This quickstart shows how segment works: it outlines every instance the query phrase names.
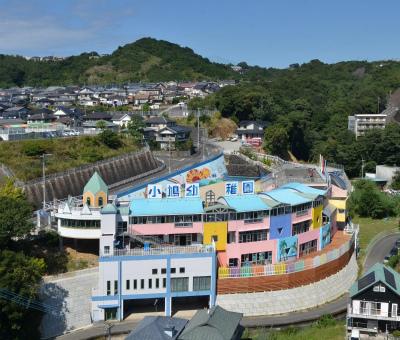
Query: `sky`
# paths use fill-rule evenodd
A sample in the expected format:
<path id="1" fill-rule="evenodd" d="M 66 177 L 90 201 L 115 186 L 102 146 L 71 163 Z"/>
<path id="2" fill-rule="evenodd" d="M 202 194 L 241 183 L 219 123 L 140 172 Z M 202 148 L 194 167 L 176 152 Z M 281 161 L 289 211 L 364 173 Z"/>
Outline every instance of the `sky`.
<path id="1" fill-rule="evenodd" d="M 293 63 L 303 63 L 315 59 L 330 63 L 346 60 L 379 60 L 400 58 L 399 32 L 400 28 L 400 0 L 197 0 L 41 0 L 0 0 L 0 54 L 17 54 L 25 56 L 44 56 L 48 55 L 67 56 L 93 51 L 101 53 L 110 53 L 118 47 L 144 37 L 151 37 L 165 40 L 192 48 L 197 53 L 214 61 L 235 64 L 244 60 L 251 65 L 283 68 Z"/>

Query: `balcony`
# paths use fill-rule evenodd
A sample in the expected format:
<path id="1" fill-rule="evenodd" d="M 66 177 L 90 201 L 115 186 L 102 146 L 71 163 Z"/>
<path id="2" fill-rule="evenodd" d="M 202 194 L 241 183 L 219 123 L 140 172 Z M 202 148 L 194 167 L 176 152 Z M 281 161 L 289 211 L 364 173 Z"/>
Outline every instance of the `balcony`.
<path id="1" fill-rule="evenodd" d="M 381 309 L 369 308 L 360 308 L 357 312 L 350 304 L 348 305 L 347 316 L 349 318 L 359 318 L 368 319 L 379 320 L 396 321 L 400 321 L 400 317 L 399 315 L 391 316 L 391 311 L 388 311 L 387 315 L 383 314 Z"/>
<path id="2" fill-rule="evenodd" d="M 157 255 L 180 254 L 210 253 L 210 254 L 215 252 L 215 247 L 212 245 L 207 245 L 197 244 L 199 245 L 183 246 L 165 246 L 145 248 L 123 249 L 114 249 L 113 254 L 105 254 L 102 250 L 101 255 L 106 257 L 111 256 L 140 256 Z"/>

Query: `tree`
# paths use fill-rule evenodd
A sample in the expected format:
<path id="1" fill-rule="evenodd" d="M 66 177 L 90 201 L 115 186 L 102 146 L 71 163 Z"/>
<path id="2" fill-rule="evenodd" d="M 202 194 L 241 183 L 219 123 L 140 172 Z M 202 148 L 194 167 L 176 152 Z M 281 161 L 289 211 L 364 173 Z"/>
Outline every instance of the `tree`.
<path id="1" fill-rule="evenodd" d="M 32 208 L 25 198 L 15 197 L 16 194 L 0 196 L 0 247 L 4 249 L 10 246 L 12 240 L 14 239 L 23 237 L 30 233 L 33 228 L 33 225 L 30 219 L 32 215 Z"/>
<path id="2" fill-rule="evenodd" d="M 264 141 L 264 148 L 267 153 L 279 156 L 280 157 L 287 158 L 287 152 L 289 148 L 289 139 L 287 131 L 285 127 L 278 125 L 274 126 L 270 126 L 265 130 Z"/>
<path id="3" fill-rule="evenodd" d="M 96 128 L 103 130 L 105 130 L 107 127 L 107 122 L 103 120 L 100 120 L 96 122 Z"/>
<path id="4" fill-rule="evenodd" d="M 106 129 L 99 133 L 98 136 L 99 140 L 105 145 L 113 149 L 117 149 L 122 146 L 122 142 L 119 135 L 115 132 L 112 131 L 108 129 Z"/>
<path id="5" fill-rule="evenodd" d="M 42 276 L 45 271 L 45 265 L 43 260 L 25 256 L 23 253 L 6 250 L 0 251 L 0 289 L 10 294 L 15 294 L 27 301 L 32 300 L 39 300 L 39 289 Z M 0 339 L 40 339 L 39 329 L 42 313 L 28 306 L 22 306 L 14 302 L 9 301 L 2 298 L 0 302 Z"/>
<path id="6" fill-rule="evenodd" d="M 127 129 L 129 134 L 135 142 L 140 142 L 143 138 L 143 130 L 145 126 L 145 124 L 142 118 L 143 117 L 141 117 L 137 115 L 133 115 L 127 125 Z"/>
<path id="7" fill-rule="evenodd" d="M 393 177 L 391 185 L 391 188 L 395 190 L 400 190 L 400 171 L 396 171 Z"/>

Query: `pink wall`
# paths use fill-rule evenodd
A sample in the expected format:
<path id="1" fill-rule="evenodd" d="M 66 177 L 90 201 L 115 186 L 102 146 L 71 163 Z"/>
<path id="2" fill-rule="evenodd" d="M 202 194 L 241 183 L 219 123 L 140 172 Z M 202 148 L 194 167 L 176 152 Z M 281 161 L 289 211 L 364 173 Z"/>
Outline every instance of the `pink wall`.
<path id="1" fill-rule="evenodd" d="M 243 220 L 229 221 L 228 222 L 228 231 L 247 231 L 265 229 L 269 229 L 270 221 L 269 217 L 265 217 L 261 222 L 253 223 L 246 223 L 245 224 Z"/>
<path id="2" fill-rule="evenodd" d="M 319 229 L 312 230 L 305 233 L 298 234 L 298 245 L 308 242 L 312 240 L 317 239 L 317 249 L 319 249 L 319 243 L 320 233 L 320 229 L 318 228 Z"/>
<path id="3" fill-rule="evenodd" d="M 129 226 L 130 232 L 136 232 L 140 234 L 149 235 L 159 235 L 174 234 L 199 233 L 203 233 L 203 222 L 193 222 L 193 227 L 175 227 L 174 223 L 170 223 L 148 224 L 134 224 Z"/>
<path id="4" fill-rule="evenodd" d="M 264 241 L 253 242 L 241 243 L 233 243 L 227 244 L 226 252 L 227 258 L 227 266 L 229 262 L 229 258 L 238 258 L 240 264 L 241 254 L 245 254 L 268 251 L 272 251 L 272 263 L 276 263 L 277 240 L 266 240 Z"/>
<path id="5" fill-rule="evenodd" d="M 305 221 L 313 219 L 312 218 L 312 208 L 308 209 L 307 214 L 299 216 L 296 216 L 296 213 L 292 213 L 292 224 L 294 224 Z"/>

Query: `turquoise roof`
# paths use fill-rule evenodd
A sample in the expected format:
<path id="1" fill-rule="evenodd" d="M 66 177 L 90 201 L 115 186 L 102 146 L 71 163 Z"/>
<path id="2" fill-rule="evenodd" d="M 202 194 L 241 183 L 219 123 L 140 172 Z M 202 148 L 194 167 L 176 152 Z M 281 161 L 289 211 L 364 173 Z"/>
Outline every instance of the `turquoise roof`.
<path id="1" fill-rule="evenodd" d="M 133 199 L 130 204 L 130 212 L 132 216 L 152 216 L 175 215 L 182 215 L 203 214 L 203 203 L 201 198 L 163 198 L 161 199 Z"/>
<path id="2" fill-rule="evenodd" d="M 238 212 L 257 211 L 268 210 L 271 208 L 266 202 L 256 195 L 239 195 L 235 196 L 225 196 L 221 198 L 226 202 L 228 206 L 232 208 Z"/>
<path id="3" fill-rule="evenodd" d="M 105 207 L 101 209 L 101 213 L 104 214 L 117 214 L 118 211 L 115 205 L 110 203 L 108 203 Z"/>
<path id="4" fill-rule="evenodd" d="M 294 206 L 295 205 L 297 205 L 311 202 L 313 200 L 312 199 L 304 197 L 294 190 L 293 189 L 285 188 L 280 188 L 271 191 L 262 193 L 262 195 L 264 195 L 278 202 Z"/>
<path id="5" fill-rule="evenodd" d="M 352 297 L 361 292 L 376 284 L 377 282 L 381 282 L 385 284 L 389 289 L 393 290 L 396 294 L 400 295 L 400 274 L 391 268 L 380 263 L 377 263 L 373 266 L 361 277 L 352 285 L 349 291 L 350 297 Z M 374 280 L 372 280 L 366 285 L 361 289 L 359 289 L 358 282 L 366 276 L 372 272 L 374 272 Z M 386 278 L 384 270 L 385 269 L 394 275 L 394 280 L 396 287 L 392 287 L 392 285 L 386 281 Z"/>
<path id="6" fill-rule="evenodd" d="M 87 183 L 84 188 L 84 193 L 86 192 L 90 192 L 93 194 L 95 194 L 101 191 L 102 191 L 107 194 L 108 192 L 108 187 L 102 178 L 98 173 L 96 170 L 90 179 Z"/>
<path id="7" fill-rule="evenodd" d="M 302 183 L 294 182 L 290 183 L 289 183 L 282 186 L 279 188 L 286 188 L 293 189 L 299 192 L 307 194 L 318 195 L 322 195 L 322 196 L 326 194 L 326 190 L 324 190 L 313 188 Z"/>

